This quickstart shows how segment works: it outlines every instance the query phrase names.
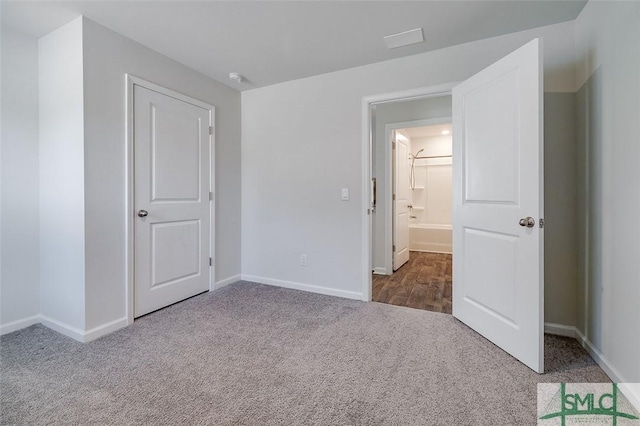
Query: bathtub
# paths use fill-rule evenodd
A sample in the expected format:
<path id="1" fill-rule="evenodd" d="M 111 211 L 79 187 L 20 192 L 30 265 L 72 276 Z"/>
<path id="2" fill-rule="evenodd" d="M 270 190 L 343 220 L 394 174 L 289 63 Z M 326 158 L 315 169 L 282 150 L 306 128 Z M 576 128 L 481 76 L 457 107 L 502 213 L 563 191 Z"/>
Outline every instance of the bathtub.
<path id="1" fill-rule="evenodd" d="M 441 253 L 452 253 L 452 226 L 439 224 L 410 224 L 409 229 L 409 247 L 410 251 L 432 252 Z"/>

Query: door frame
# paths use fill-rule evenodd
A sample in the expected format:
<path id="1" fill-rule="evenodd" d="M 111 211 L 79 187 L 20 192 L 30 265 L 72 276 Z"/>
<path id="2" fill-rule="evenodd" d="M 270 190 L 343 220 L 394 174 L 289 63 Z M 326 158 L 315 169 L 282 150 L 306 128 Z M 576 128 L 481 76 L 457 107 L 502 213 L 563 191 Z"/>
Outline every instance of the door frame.
<path id="1" fill-rule="evenodd" d="M 199 107 L 209 111 L 209 125 L 212 130 L 209 134 L 210 154 L 209 163 L 209 191 L 214 196 L 210 197 L 209 206 L 210 229 L 209 236 L 209 257 L 213 260 L 209 268 L 209 291 L 214 291 L 215 275 L 215 106 L 127 73 L 125 77 L 125 120 L 126 160 L 125 215 L 126 239 L 125 255 L 126 259 L 126 312 L 127 326 L 134 322 L 135 253 L 134 180 L 134 86 L 139 86 L 150 90 Z"/>
<path id="2" fill-rule="evenodd" d="M 372 217 L 373 200 L 371 167 L 373 147 L 373 135 L 371 106 L 383 103 L 397 102 L 442 96 L 450 96 L 452 89 L 460 82 L 451 82 L 438 85 L 363 97 L 362 102 L 362 189 L 362 249 L 361 254 L 362 270 L 362 277 L 361 288 L 363 301 L 371 301 L 372 293 L 372 228 L 373 224 Z M 386 161 L 390 158 L 391 152 L 387 158 L 385 153 Z"/>
<path id="3" fill-rule="evenodd" d="M 384 179 L 389 182 L 385 207 L 387 212 L 391 212 L 384 219 L 385 235 L 384 244 L 384 267 L 387 274 L 393 274 L 393 252 L 392 247 L 394 239 L 393 230 L 393 223 L 394 215 L 393 208 L 394 204 L 392 198 L 394 187 L 392 183 L 393 179 L 393 172 L 391 167 L 393 160 L 392 143 L 385 144 L 384 157 L 385 155 L 385 174 Z M 385 126 L 385 141 L 390 142 L 392 130 L 411 128 L 450 123 L 452 122 L 452 115 L 444 117 L 428 118 L 401 122 L 387 123 Z M 445 96 L 446 94 L 438 94 L 437 96 Z"/>

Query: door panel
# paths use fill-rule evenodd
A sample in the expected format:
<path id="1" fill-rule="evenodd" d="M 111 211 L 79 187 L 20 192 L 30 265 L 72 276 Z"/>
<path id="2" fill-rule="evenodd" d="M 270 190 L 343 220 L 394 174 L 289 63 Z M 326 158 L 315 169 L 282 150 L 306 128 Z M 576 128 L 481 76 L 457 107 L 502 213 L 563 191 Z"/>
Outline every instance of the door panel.
<path id="1" fill-rule="evenodd" d="M 152 124 L 151 147 L 152 201 L 184 200 L 195 201 L 199 199 L 200 191 L 200 146 L 202 142 L 200 138 L 200 132 L 203 125 L 200 117 L 192 117 L 192 111 L 184 111 L 183 102 L 168 102 L 160 107 L 152 104 Z"/>
<path id="2" fill-rule="evenodd" d="M 542 152 L 542 65 L 538 40 L 534 40 L 511 54 L 490 66 L 453 89 L 453 122 L 454 224 L 453 315 L 537 372 L 543 372 L 543 229 L 539 228 L 539 219 L 543 217 Z M 535 227 L 520 226 L 519 220 L 531 216 L 535 221 Z"/>
<path id="3" fill-rule="evenodd" d="M 151 288 L 168 284 L 173 284 L 181 280 L 196 276 L 200 273 L 201 245 L 201 233 L 199 220 L 156 223 L 151 224 Z"/>
<path id="4" fill-rule="evenodd" d="M 406 142 L 396 137 L 396 132 L 392 131 L 392 136 L 395 141 L 394 158 L 394 191 L 395 195 L 394 210 L 394 245 L 395 249 L 393 259 L 393 271 L 397 270 L 409 260 L 409 216 L 410 194 L 409 171 L 409 150 Z"/>
<path id="5" fill-rule="evenodd" d="M 519 98 L 517 73 L 513 71 L 495 82 L 488 83 L 474 91 L 466 94 L 464 98 L 465 117 L 464 128 L 466 139 L 464 156 L 465 160 L 465 202 L 477 201 L 488 203 L 517 203 L 519 167 L 519 151 L 517 131 Z M 496 117 L 498 122 L 492 127 L 487 126 L 486 116 Z M 504 125 L 500 123 L 513 123 L 513 125 Z M 488 169 L 492 173 L 485 173 Z"/>
<path id="6" fill-rule="evenodd" d="M 205 109 L 163 94 L 135 85 L 134 90 L 134 138 L 135 212 L 146 211 L 149 215 L 142 217 L 135 215 L 135 286 L 134 316 L 137 317 L 205 291 L 209 290 L 209 253 L 210 225 L 209 178 L 210 174 L 209 111 Z"/>

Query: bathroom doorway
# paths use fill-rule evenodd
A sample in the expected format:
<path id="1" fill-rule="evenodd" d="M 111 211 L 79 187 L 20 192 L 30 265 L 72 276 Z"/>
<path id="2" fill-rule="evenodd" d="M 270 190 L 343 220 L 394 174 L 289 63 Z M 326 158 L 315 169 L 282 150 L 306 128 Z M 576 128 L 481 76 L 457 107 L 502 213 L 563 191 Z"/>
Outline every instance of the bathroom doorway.
<path id="1" fill-rule="evenodd" d="M 376 208 L 373 214 L 372 301 L 450 314 L 452 310 L 452 147 L 451 99 L 449 95 L 375 105 L 372 109 L 373 175 L 376 180 Z"/>

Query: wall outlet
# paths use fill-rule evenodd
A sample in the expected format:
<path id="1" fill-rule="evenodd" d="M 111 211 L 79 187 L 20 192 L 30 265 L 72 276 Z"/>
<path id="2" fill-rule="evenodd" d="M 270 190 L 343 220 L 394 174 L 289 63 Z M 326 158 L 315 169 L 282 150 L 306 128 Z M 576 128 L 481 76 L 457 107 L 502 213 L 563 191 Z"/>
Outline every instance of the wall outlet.
<path id="1" fill-rule="evenodd" d="M 301 256 L 300 254 L 300 265 L 303 266 L 307 266 L 308 264 L 308 259 L 306 254 L 302 254 Z"/>

